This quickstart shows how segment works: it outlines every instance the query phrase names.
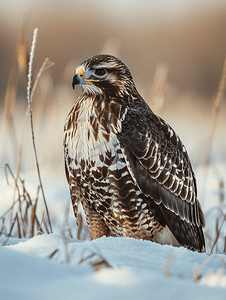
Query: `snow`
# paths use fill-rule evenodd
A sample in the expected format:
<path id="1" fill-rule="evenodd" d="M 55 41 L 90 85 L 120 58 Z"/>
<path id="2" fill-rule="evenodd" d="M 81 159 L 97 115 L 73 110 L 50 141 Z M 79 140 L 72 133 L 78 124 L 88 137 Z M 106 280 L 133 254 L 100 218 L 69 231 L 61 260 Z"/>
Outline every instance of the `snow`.
<path id="1" fill-rule="evenodd" d="M 62 237 L 54 234 L 36 236 L 30 239 L 21 241 L 11 238 L 4 247 L 0 247 L 0 297 L 5 300 L 12 299 L 56 299 L 132 299 L 178 299 L 225 299 L 225 289 L 220 287 L 212 288 L 198 282 L 193 281 L 194 268 L 202 265 L 208 258 L 207 254 L 202 254 L 190 251 L 186 249 L 160 245 L 152 242 L 127 238 L 109 238 L 103 237 L 97 240 L 82 242 L 72 238 L 68 242 L 68 251 L 74 251 L 70 263 L 65 264 L 65 242 Z M 113 268 L 102 267 L 98 272 L 90 265 L 90 258 L 79 264 L 80 259 L 89 256 L 92 252 L 97 254 L 91 260 L 96 261 L 101 255 Z M 204 275 L 210 269 L 217 271 L 222 264 L 215 254 L 206 267 L 201 268 Z M 169 267 L 170 276 L 166 277 L 163 272 L 170 255 L 173 261 Z M 59 249 L 59 255 L 50 259 L 46 259 L 55 249 Z M 225 255 L 219 256 L 225 260 Z"/>

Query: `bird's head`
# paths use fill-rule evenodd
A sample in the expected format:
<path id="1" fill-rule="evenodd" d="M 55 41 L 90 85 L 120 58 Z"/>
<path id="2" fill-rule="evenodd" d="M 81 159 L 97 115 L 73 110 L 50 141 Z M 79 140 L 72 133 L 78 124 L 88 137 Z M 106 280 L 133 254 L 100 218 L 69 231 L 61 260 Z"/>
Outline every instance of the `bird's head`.
<path id="1" fill-rule="evenodd" d="M 131 94 L 135 89 L 135 87 L 130 71 L 122 61 L 115 57 L 110 55 L 96 55 L 88 59 L 87 59 L 77 67 L 75 73 L 73 77 L 72 84 L 74 90 L 75 86 L 81 84 L 83 92 L 90 94 L 106 94 L 109 96 L 121 96 L 126 93 Z"/>

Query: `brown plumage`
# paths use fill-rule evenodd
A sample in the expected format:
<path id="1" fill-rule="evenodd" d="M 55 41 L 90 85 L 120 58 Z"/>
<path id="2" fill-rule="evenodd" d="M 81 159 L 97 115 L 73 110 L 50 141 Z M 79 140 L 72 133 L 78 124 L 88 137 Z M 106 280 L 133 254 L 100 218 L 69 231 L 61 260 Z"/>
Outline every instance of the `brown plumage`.
<path id="1" fill-rule="evenodd" d="M 160 243 L 186 247 L 193 250 L 205 251 L 205 244 L 202 228 L 205 222 L 203 213 L 197 195 L 195 176 L 186 149 L 177 135 L 169 125 L 152 111 L 137 91 L 129 70 L 119 59 L 109 55 L 97 55 L 86 60 L 77 67 L 72 83 L 73 87 L 80 83 L 82 87 L 82 93 L 73 106 L 66 120 L 64 131 L 65 163 L 66 174 L 69 185 L 74 212 L 77 218 L 78 205 L 80 201 L 86 214 L 87 224 L 93 238 L 98 238 L 104 235 L 109 236 L 127 236 L 150 240 Z"/>

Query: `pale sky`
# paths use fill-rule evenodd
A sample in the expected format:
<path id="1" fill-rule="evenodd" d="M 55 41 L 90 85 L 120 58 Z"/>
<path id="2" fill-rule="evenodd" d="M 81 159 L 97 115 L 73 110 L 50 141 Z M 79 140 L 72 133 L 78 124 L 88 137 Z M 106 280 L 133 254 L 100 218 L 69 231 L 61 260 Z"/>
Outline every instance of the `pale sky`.
<path id="1" fill-rule="evenodd" d="M 94 0 L 96 1 L 88 0 L 84 0 L 80 1 L 76 0 L 64 0 L 63 3 L 70 8 L 76 8 L 76 6 L 81 6 L 88 7 L 90 2 L 92 2 L 92 4 L 105 10 L 107 7 L 107 10 L 120 16 L 121 14 L 125 17 L 129 17 L 133 16 L 139 12 L 143 15 L 148 14 L 152 17 L 164 17 L 164 15 L 172 16 L 176 18 L 188 13 L 191 13 L 198 9 L 208 10 L 214 7 L 221 7 L 226 6 L 226 0 L 159 0 L 161 1 L 153 0 Z M 51 3 L 55 5 L 60 2 L 62 3 L 62 0 L 9 0 L 0 0 L 0 15 L 1 12 L 20 17 L 21 13 L 37 6 L 45 8 L 45 6 Z"/>

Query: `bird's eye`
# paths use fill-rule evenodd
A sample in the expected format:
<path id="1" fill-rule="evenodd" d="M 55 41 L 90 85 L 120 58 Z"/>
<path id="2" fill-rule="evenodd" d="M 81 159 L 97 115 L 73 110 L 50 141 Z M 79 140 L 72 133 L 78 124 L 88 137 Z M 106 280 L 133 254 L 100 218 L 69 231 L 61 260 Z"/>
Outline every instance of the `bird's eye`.
<path id="1" fill-rule="evenodd" d="M 100 76 L 104 76 L 106 74 L 106 70 L 103 68 L 101 69 L 96 69 L 94 72 L 95 75 Z"/>

